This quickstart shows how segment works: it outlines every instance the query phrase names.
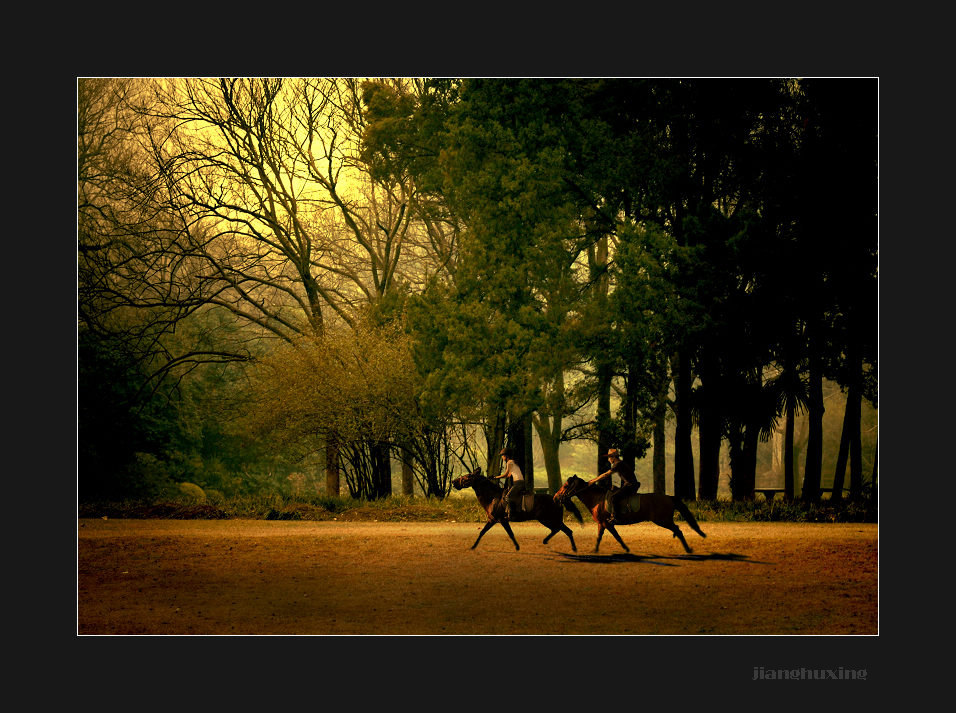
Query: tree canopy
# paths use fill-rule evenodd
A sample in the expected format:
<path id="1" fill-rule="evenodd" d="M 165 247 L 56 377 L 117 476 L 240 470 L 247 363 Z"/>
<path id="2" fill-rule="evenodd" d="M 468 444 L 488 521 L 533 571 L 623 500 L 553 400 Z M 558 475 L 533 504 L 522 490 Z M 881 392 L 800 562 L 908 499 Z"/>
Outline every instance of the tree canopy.
<path id="1" fill-rule="evenodd" d="M 814 500 L 822 491 L 824 381 L 846 390 L 847 412 L 834 488 L 849 462 L 851 496 L 863 492 L 860 404 L 877 405 L 877 81 L 864 79 L 789 79 L 186 78 L 78 80 L 78 307 L 81 474 L 104 469 L 124 476 L 98 479 L 97 491 L 127 490 L 147 454 L 168 480 L 203 481 L 206 472 L 283 473 L 307 462 L 325 470 L 325 491 L 337 493 L 340 468 L 352 496 L 390 495 L 392 460 L 416 475 L 422 493 L 444 497 L 453 468 L 478 462 L 497 473 L 497 451 L 508 443 L 533 480 L 533 442 L 539 443 L 549 490 L 561 486 L 561 445 L 583 439 L 596 445 L 598 469 L 608 447 L 619 447 L 631 464 L 654 453 L 654 490 L 664 489 L 665 449 L 672 454 L 673 491 L 681 497 L 716 498 L 722 448 L 729 452 L 733 498 L 754 497 L 758 444 L 783 430 L 789 447 L 788 496 L 797 495 L 792 450 L 794 420 L 805 411 L 810 419 L 801 493 Z"/>

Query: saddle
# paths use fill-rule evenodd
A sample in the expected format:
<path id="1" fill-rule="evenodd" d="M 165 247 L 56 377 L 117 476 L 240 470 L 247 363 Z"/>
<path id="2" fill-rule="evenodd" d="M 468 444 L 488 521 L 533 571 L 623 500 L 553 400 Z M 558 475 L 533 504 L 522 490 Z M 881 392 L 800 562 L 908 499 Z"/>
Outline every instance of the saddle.
<path id="1" fill-rule="evenodd" d="M 525 493 L 520 498 L 518 502 L 512 508 L 511 513 L 512 517 L 516 514 L 528 514 L 532 512 L 534 508 L 535 496 L 533 493 Z"/>
<path id="2" fill-rule="evenodd" d="M 641 495 L 636 493 L 621 501 L 616 504 L 615 508 L 612 509 L 612 505 L 611 500 L 616 491 L 609 491 L 605 498 L 605 505 L 608 512 L 613 512 L 615 517 L 631 513 L 636 513 L 640 508 L 640 501 Z"/>

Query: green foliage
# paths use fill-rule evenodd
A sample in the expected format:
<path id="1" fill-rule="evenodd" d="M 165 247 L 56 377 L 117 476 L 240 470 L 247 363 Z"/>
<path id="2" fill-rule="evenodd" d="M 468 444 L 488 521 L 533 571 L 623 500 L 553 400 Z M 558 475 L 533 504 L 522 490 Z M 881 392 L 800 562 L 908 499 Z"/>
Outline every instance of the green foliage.
<path id="1" fill-rule="evenodd" d="M 175 411 L 171 404 L 159 394 L 151 395 L 144 387 L 145 376 L 135 356 L 128 352 L 124 341 L 84 330 L 79 334 L 78 359 L 78 463 L 80 497 L 153 495 L 162 490 L 170 482 L 161 464 L 161 454 L 165 451 L 176 428 Z"/>
<path id="2" fill-rule="evenodd" d="M 387 441 L 398 431 L 409 426 L 409 421 L 417 417 L 415 397 L 419 388 L 407 338 L 397 325 L 376 326 L 365 323 L 354 328 L 331 329 L 322 335 L 302 338 L 292 345 L 280 347 L 264 358 L 249 372 L 250 382 L 235 401 L 233 432 L 257 439 L 269 439 L 274 447 L 294 449 L 331 433 L 344 443 L 369 439 Z"/>

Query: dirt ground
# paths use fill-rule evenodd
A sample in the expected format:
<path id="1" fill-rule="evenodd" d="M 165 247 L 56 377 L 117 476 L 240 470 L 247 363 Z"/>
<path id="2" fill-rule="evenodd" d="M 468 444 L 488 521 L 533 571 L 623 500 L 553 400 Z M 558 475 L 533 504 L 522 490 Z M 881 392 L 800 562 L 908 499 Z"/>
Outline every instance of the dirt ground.
<path id="1" fill-rule="evenodd" d="M 512 525 L 521 548 L 518 552 L 499 525 L 487 532 L 475 550 L 470 549 L 482 526 L 478 523 L 307 522 L 243 520 L 162 520 L 82 519 L 77 522 L 77 634 L 84 635 L 874 635 L 878 634 L 878 526 L 874 524 L 703 523 L 705 540 L 680 523 L 693 553 L 688 555 L 668 532 L 648 522 L 619 528 L 630 554 L 607 534 L 595 555 L 596 525 L 571 523 L 578 549 L 573 553 L 567 537 L 559 533 L 547 544 L 541 543 L 548 530 L 536 522 Z M 622 616 L 623 602 L 633 602 L 633 616 Z"/>

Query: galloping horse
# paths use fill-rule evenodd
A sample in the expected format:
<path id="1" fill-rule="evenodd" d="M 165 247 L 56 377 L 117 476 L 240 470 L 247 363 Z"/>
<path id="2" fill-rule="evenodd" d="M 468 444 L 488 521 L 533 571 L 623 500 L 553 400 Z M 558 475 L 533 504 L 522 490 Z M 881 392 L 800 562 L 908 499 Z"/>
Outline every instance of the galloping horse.
<path id="1" fill-rule="evenodd" d="M 501 524 L 519 551 L 520 547 L 509 524 L 508 520 L 502 519 L 505 513 L 502 501 L 503 490 L 496 481 L 481 474 L 480 466 L 473 472 L 454 479 L 451 483 L 456 490 L 473 487 L 480 506 L 485 510 L 488 519 L 471 549 L 475 548 L 484 534 L 496 524 Z M 557 532 L 564 532 L 569 538 L 573 552 L 577 551 L 572 532 L 563 522 L 562 504 L 578 521 L 583 523 L 583 518 L 575 506 L 568 501 L 561 504 L 547 495 L 534 494 L 531 510 L 513 508 L 510 517 L 511 521 L 537 520 L 550 529 L 550 533 L 544 538 L 543 543 L 547 543 Z"/>
<path id="2" fill-rule="evenodd" d="M 635 511 L 622 512 L 615 515 L 615 523 L 619 525 L 635 524 L 640 522 L 649 521 L 673 532 L 688 553 L 693 551 L 687 543 L 680 529 L 672 520 L 675 509 L 681 514 L 693 530 L 702 537 L 706 536 L 687 507 L 676 497 L 664 494 L 649 493 L 640 495 L 639 508 Z M 630 551 L 619 535 L 614 524 L 607 523 L 610 516 L 606 504 L 607 489 L 599 484 L 590 483 L 576 476 L 571 476 L 554 496 L 555 503 L 563 503 L 576 496 L 587 507 L 598 526 L 598 533 L 594 551 L 597 552 L 606 528 L 626 551 Z"/>

